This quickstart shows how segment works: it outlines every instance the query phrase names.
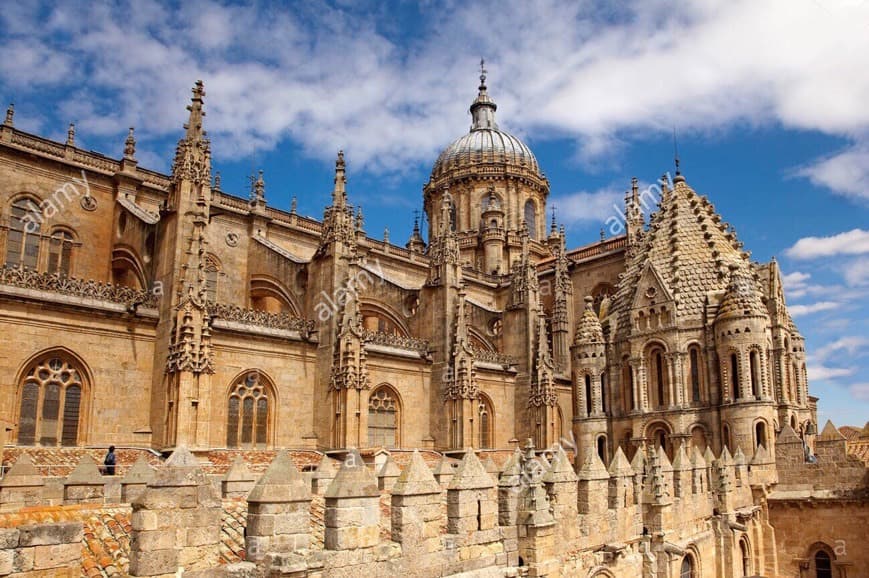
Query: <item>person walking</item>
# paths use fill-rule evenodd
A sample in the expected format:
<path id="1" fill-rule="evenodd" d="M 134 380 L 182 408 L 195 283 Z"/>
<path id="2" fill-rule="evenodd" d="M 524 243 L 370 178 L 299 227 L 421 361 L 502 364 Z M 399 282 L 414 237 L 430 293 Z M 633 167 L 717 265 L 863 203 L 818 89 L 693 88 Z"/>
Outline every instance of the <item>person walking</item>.
<path id="1" fill-rule="evenodd" d="M 116 460 L 115 451 L 115 446 L 111 445 L 109 448 L 104 460 L 104 475 L 113 476 L 115 475 Z"/>

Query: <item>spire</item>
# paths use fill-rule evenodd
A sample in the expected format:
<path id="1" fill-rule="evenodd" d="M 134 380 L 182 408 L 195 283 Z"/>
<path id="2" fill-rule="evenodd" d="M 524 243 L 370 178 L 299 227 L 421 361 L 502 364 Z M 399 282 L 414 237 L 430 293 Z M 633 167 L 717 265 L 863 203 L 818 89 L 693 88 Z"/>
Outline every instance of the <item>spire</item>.
<path id="1" fill-rule="evenodd" d="M 406 248 L 413 252 L 423 253 L 425 249 L 425 244 L 421 236 L 419 218 L 419 211 L 414 209 L 414 223 L 412 235 L 406 244 Z"/>
<path id="2" fill-rule="evenodd" d="M 674 185 L 681 182 L 685 182 L 685 178 L 682 175 L 680 171 L 680 161 L 678 149 L 678 145 L 676 135 L 676 130 L 674 126 L 673 133 L 674 153 L 675 175 L 673 181 Z"/>
<path id="3" fill-rule="evenodd" d="M 478 88 L 478 96 L 472 104 L 470 110 L 473 120 L 471 131 L 486 129 L 498 129 L 495 119 L 495 113 L 497 106 L 487 93 L 487 87 L 486 83 L 487 75 L 487 71 L 485 67 L 485 61 L 481 58 L 480 65 L 480 84 Z"/>
<path id="4" fill-rule="evenodd" d="M 188 139 L 199 139 L 205 136 L 205 132 L 203 129 L 203 118 L 206 114 L 203 110 L 203 105 L 205 93 L 203 80 L 197 80 L 192 90 L 193 96 L 191 99 L 191 104 L 186 108 L 190 112 L 188 121 L 184 126 L 186 130 L 186 135 Z"/>
<path id="5" fill-rule="evenodd" d="M 135 159 L 136 146 L 136 142 L 134 136 L 134 127 L 129 127 L 128 135 L 125 140 L 124 153 L 124 158 L 131 160 Z"/>
<path id="6" fill-rule="evenodd" d="M 346 201 L 346 168 L 343 150 L 339 150 L 338 153 L 335 166 L 335 176 L 334 181 L 335 185 L 333 191 L 332 197 L 333 201 L 333 206 L 338 207 L 339 205 L 343 207 Z"/>

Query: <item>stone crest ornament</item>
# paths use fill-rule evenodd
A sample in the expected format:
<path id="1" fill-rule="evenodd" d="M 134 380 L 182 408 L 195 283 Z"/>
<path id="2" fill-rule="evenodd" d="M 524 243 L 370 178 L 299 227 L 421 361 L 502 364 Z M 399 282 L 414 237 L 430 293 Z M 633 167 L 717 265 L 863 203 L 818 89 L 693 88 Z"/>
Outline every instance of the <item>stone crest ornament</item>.
<path id="1" fill-rule="evenodd" d="M 226 244 L 231 247 L 236 247 L 239 242 L 239 234 L 233 231 L 226 233 L 225 240 Z"/>
<path id="2" fill-rule="evenodd" d="M 81 207 L 86 211 L 91 212 L 97 209 L 98 202 L 94 197 L 90 195 L 86 195 L 81 198 L 80 203 Z"/>

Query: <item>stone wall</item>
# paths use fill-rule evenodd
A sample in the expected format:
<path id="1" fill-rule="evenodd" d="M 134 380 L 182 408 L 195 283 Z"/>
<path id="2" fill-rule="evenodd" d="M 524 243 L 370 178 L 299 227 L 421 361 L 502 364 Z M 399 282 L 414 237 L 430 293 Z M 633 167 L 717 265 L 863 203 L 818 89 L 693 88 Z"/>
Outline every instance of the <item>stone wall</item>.
<path id="1" fill-rule="evenodd" d="M 0 528 L 0 576 L 16 578 L 34 578 L 38 577 L 65 578 L 77 577 L 81 575 L 81 543 L 83 536 L 83 527 L 81 523 L 45 523 L 43 524 L 24 525 L 13 528 Z"/>

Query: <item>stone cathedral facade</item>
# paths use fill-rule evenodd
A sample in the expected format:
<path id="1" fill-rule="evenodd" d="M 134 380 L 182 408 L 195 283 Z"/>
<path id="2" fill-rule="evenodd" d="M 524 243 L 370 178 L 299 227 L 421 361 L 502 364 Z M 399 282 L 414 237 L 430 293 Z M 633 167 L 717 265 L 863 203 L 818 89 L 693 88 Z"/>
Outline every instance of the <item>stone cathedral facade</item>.
<path id="1" fill-rule="evenodd" d="M 253 179 L 248 198 L 224 191 L 212 167 L 201 82 L 194 87 L 187 120 L 168 176 L 139 166 L 132 128 L 119 159 L 76 148 L 74 126 L 64 144 L 16 130 L 11 107 L 0 130 L 0 297 L 0 391 L 8 444 L 19 447 L 144 447 L 167 453 L 182 446 L 196 453 L 222 449 L 273 450 L 415 449 L 458 455 L 467 449 L 565 448 L 578 469 L 592 475 L 644 464 L 686 464 L 725 455 L 774 479 L 777 435 L 785 430 L 807 448 L 817 432 L 816 399 L 808 393 L 804 341 L 787 310 L 777 263 L 755 263 L 713 205 L 679 174 L 663 180 L 648 223 L 642 210 L 652 205 L 634 180 L 624 199 L 624 234 L 573 249 L 566 248 L 564 230 L 545 218 L 549 184 L 532 151 L 522 141 L 499 128 L 484 74 L 471 110 L 471 129 L 443 150 L 422 190 L 429 231 L 424 241 L 418 222 L 404 247 L 367 236 L 361 209 L 353 204 L 344 155 L 338 152 L 332 191 L 320 220 L 270 206 L 264 174 Z M 757 542 L 756 568 L 774 540 L 749 490 L 740 526 Z M 710 540 L 695 556 L 716 557 Z M 683 539 L 694 530 L 679 527 Z"/>

